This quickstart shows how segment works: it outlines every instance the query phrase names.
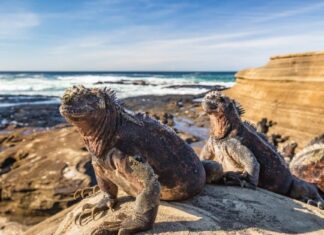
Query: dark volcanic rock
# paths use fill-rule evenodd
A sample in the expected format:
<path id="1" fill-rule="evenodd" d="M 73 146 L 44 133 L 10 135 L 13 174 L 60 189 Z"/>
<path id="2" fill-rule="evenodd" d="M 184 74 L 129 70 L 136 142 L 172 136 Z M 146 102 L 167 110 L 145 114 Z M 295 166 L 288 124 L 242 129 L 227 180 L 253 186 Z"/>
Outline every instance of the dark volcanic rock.
<path id="1" fill-rule="evenodd" d="M 111 84 L 128 85 L 137 85 L 146 86 L 150 85 L 152 86 L 156 86 L 156 84 L 153 84 L 148 82 L 144 80 L 128 80 L 122 79 L 118 81 L 100 81 L 93 84 L 96 85 Z"/>
<path id="2" fill-rule="evenodd" d="M 163 87 L 165 88 L 170 88 L 174 89 L 189 88 L 204 89 L 213 90 L 219 90 L 217 91 L 225 90 L 226 88 L 225 86 L 219 85 L 208 85 L 192 84 L 186 84 L 184 85 L 173 85 Z"/>
<path id="3" fill-rule="evenodd" d="M 58 124 L 66 123 L 62 117 L 59 112 L 59 104 L 37 104 L 33 105 L 23 105 L 8 107 L 4 107 L 0 108 L 0 129 L 13 129 L 21 127 L 25 127 L 29 126 L 46 128 L 44 127 L 52 127 Z"/>

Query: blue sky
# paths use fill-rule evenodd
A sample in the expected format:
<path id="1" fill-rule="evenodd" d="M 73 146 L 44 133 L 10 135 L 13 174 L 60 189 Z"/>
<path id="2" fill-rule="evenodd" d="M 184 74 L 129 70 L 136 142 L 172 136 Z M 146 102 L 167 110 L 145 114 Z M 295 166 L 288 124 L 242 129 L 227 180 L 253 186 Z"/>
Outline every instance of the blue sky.
<path id="1" fill-rule="evenodd" d="M 279 0 L 264 1 L 240 0 L 196 0 L 187 1 L 137 0 L 57 0 L 53 1 L 25 0 L 0 0 L 0 70 L 154 70 L 163 71 L 190 70 L 227 71 L 259 66 L 267 62 L 268 58 L 273 55 L 307 51 L 324 50 L 324 1 L 311 0 L 307 1 Z"/>

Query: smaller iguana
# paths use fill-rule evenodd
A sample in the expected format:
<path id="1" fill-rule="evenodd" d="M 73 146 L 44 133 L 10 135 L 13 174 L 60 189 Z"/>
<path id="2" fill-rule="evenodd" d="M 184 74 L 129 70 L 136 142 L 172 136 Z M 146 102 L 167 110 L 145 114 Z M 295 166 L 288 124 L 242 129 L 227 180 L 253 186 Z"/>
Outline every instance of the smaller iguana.
<path id="1" fill-rule="evenodd" d="M 257 132 L 253 126 L 246 122 L 242 121 L 240 116 L 244 111 L 238 103 L 217 91 L 213 91 L 206 94 L 202 102 L 203 110 L 210 116 L 211 128 L 210 136 L 200 155 L 201 160 L 213 160 L 219 163 L 223 169 L 225 180 L 225 184 L 232 185 L 239 185 L 249 187 L 256 186 L 312 204 L 324 210 L 324 201 L 320 196 L 315 186 L 293 176 L 284 161 L 282 156 L 277 152 L 274 146 L 267 142 L 265 136 Z"/>

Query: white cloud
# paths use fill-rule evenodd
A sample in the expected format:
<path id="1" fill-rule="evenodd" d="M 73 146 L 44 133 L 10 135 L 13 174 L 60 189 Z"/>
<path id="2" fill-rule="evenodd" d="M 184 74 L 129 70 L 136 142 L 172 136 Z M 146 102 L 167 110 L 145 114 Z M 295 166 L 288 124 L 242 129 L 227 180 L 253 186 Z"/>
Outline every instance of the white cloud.
<path id="1" fill-rule="evenodd" d="M 81 39 L 73 46 L 72 41 L 61 54 L 53 54 L 50 60 L 54 60 L 51 64 L 55 65 L 55 68 L 47 68 L 50 69 L 77 70 L 81 69 L 106 70 L 231 70 L 263 65 L 271 56 L 279 54 L 323 49 L 321 46 L 324 39 L 324 33 L 283 35 L 258 35 L 253 32 L 248 32 L 242 33 L 238 32 L 231 34 L 215 34 L 198 37 L 180 37 L 172 39 L 154 40 L 131 42 L 123 44 L 110 43 L 108 40 L 103 46 L 101 39 L 91 40 Z M 81 49 L 82 45 L 88 46 Z M 94 41 L 99 43 L 90 43 Z"/>
<path id="2" fill-rule="evenodd" d="M 40 23 L 39 17 L 35 14 L 33 13 L 29 13 L 23 12 L 25 13 L 4 13 L 0 14 L 0 37 L 4 38 L 7 37 L 13 36 L 26 32 L 26 30 L 33 28 L 39 25 Z"/>

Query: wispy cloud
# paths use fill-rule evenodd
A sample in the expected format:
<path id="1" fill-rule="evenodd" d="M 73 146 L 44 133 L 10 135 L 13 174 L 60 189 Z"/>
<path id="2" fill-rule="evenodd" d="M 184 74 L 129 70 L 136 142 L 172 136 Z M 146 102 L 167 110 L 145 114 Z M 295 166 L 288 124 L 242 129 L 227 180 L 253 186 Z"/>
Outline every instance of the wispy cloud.
<path id="1" fill-rule="evenodd" d="M 33 28 L 39 25 L 40 21 L 37 15 L 37 14 L 26 12 L 22 13 L 10 13 L 0 14 L 0 37 L 7 37 L 19 34 L 25 32 L 29 29 Z"/>
<path id="2" fill-rule="evenodd" d="M 297 7 L 292 7 L 294 8 L 286 10 L 276 13 L 274 13 L 270 16 L 264 18 L 264 20 L 278 19 L 280 18 L 296 16 L 301 14 L 310 13 L 308 12 L 318 11 L 324 8 L 324 2 L 321 2 L 317 3 L 313 3 Z"/>
<path id="3" fill-rule="evenodd" d="M 324 15 L 319 13 L 324 9 L 324 1 L 303 2 L 298 0 L 290 1 L 238 1 L 197 1 L 131 0 L 81 0 L 76 3 L 72 1 L 56 1 L 33 8 L 34 4 L 29 5 L 26 9 L 20 8 L 12 13 L 0 14 L 0 43 L 1 48 L 0 65 L 4 68 L 23 69 L 76 70 L 80 69 L 115 70 L 228 70 L 260 65 L 266 62 L 269 57 L 276 54 L 323 49 L 324 34 L 321 30 L 324 26 Z M 28 44 L 21 40 L 14 45 L 2 47 L 14 37 L 20 38 L 30 34 L 35 43 Z M 9 61 L 13 53 L 18 59 Z M 34 56 L 29 56 L 32 50 Z M 25 0 L 29 2 L 34 0 Z"/>

